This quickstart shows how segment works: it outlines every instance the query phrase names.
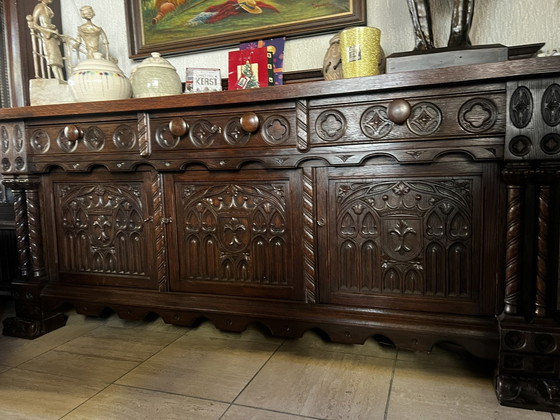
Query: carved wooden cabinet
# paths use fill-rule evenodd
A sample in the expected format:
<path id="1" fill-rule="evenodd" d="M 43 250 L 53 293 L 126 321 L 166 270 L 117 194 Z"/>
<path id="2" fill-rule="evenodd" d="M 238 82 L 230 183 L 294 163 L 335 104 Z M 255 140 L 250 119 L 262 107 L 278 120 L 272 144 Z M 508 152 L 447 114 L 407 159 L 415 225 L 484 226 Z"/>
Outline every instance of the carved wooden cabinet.
<path id="1" fill-rule="evenodd" d="M 428 351 L 438 342 L 452 342 L 481 357 L 498 359 L 497 394 L 503 404 L 558 411 L 560 356 L 558 323 L 558 222 L 554 216 L 559 208 L 558 182 L 560 149 L 560 59 L 552 57 L 335 81 L 296 83 L 273 88 L 94 103 L 7 109 L 0 117 L 3 183 L 13 191 L 20 277 L 12 284 L 17 316 L 4 322 L 4 334 L 33 338 L 65 324 L 60 307 L 71 302 L 79 313 L 99 316 L 108 308 L 129 319 L 142 319 L 151 312 L 176 325 L 190 325 L 205 317 L 223 330 L 240 331 L 256 321 L 278 336 L 298 337 L 311 327 L 323 330 L 335 342 L 360 343 L 372 336 L 404 348 Z"/>

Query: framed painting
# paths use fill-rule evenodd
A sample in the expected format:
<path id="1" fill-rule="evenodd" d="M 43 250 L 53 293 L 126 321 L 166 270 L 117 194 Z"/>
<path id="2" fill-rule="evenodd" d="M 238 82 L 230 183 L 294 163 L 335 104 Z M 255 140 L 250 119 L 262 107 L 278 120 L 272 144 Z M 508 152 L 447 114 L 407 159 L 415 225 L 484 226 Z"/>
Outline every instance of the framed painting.
<path id="1" fill-rule="evenodd" d="M 125 3 L 127 11 L 127 22 L 129 34 L 131 58 L 143 57 L 155 51 L 165 55 L 222 47 L 228 47 L 243 42 L 281 36 L 292 37 L 337 30 L 349 26 L 365 24 L 366 18 L 366 0 L 177 0 L 130 0 Z"/>

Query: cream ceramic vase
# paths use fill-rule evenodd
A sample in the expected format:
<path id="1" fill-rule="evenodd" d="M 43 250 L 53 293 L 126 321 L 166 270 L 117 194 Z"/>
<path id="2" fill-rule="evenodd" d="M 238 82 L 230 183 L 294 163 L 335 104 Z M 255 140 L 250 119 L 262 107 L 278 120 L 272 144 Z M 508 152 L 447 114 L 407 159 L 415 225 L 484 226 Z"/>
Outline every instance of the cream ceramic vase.
<path id="1" fill-rule="evenodd" d="M 119 67 L 111 61 L 104 59 L 101 53 L 94 53 L 94 58 L 83 60 L 76 66 L 68 80 L 68 84 L 73 95 L 76 101 L 81 102 L 114 100 L 131 98 L 132 90 L 130 82 Z"/>
<path id="2" fill-rule="evenodd" d="M 182 86 L 180 78 L 174 66 L 167 60 L 161 57 L 159 53 L 153 52 L 150 57 L 146 59 L 134 69 L 131 74 L 131 81 L 133 93 L 133 97 L 137 98 L 172 95 L 177 95 L 182 93 Z"/>

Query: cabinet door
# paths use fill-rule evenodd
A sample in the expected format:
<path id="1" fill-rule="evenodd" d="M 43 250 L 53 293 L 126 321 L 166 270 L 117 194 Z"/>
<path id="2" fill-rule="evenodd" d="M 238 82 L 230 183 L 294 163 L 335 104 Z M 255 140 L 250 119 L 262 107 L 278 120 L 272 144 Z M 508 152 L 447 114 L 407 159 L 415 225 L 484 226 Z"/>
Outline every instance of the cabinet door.
<path id="1" fill-rule="evenodd" d="M 246 170 L 239 172 L 191 171 L 172 177 L 173 193 L 170 205 L 177 220 L 172 223 L 174 230 L 174 250 L 170 250 L 171 290 L 238 296 L 264 297 L 299 300 L 303 299 L 302 228 L 302 187 L 300 170 Z"/>
<path id="2" fill-rule="evenodd" d="M 166 264 L 157 264 L 157 247 L 164 246 L 155 236 L 154 212 L 161 195 L 157 173 L 141 172 L 133 174 L 111 174 L 101 170 L 86 174 L 54 174 L 47 177 L 45 188 L 47 198 L 44 212 L 48 236 L 47 254 L 52 278 L 79 284 L 104 285 L 155 289 L 166 287 L 157 279 L 165 279 L 165 273 L 158 272 Z"/>
<path id="3" fill-rule="evenodd" d="M 500 247 L 504 232 L 499 215 L 503 213 L 504 202 L 496 181 L 499 177 L 496 164 L 455 162 L 426 165 L 396 166 L 390 165 L 326 170 L 324 183 L 326 187 L 319 216 L 324 212 L 327 223 L 320 233 L 319 255 L 329 255 L 320 260 L 321 298 L 323 302 L 381 308 L 464 314 L 494 314 L 496 302 L 496 287 L 503 271 Z"/>

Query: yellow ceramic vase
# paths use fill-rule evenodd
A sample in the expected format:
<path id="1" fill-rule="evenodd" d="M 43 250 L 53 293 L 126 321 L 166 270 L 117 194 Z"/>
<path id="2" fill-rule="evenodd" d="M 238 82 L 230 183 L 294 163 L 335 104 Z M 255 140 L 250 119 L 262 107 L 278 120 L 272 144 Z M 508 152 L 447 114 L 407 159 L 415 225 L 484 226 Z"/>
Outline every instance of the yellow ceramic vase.
<path id="1" fill-rule="evenodd" d="M 380 43 L 381 33 L 380 29 L 373 27 L 362 26 L 344 29 L 340 34 L 340 44 L 343 78 L 349 78 L 376 75 L 380 73 L 379 67 L 383 59 L 383 51 Z"/>

